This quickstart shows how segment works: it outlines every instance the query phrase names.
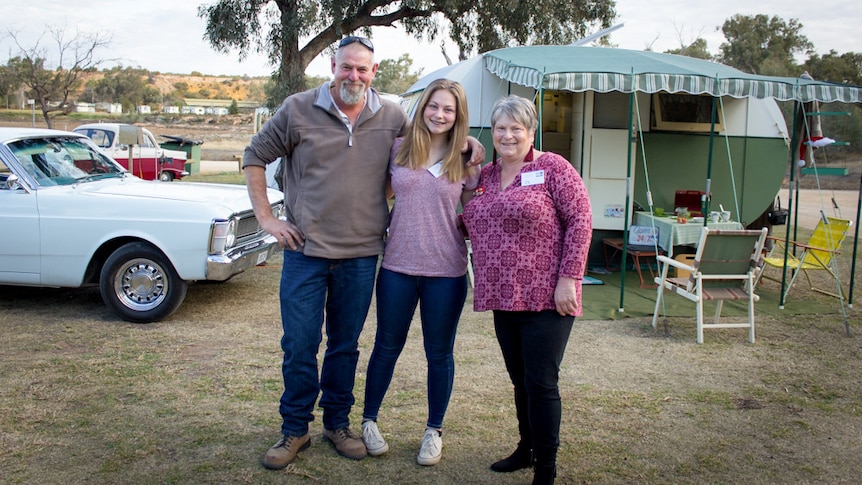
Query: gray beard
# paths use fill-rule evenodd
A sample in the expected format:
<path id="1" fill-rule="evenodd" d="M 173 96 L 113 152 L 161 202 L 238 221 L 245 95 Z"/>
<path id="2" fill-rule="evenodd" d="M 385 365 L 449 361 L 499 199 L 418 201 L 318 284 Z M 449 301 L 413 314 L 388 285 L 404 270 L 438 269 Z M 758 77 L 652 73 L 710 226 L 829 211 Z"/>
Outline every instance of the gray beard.
<path id="1" fill-rule="evenodd" d="M 364 99 L 366 93 L 366 89 L 364 88 L 358 93 L 354 93 L 349 89 L 349 85 L 346 83 L 342 83 L 339 91 L 340 97 L 343 102 L 348 105 L 355 105 L 361 103 Z"/>

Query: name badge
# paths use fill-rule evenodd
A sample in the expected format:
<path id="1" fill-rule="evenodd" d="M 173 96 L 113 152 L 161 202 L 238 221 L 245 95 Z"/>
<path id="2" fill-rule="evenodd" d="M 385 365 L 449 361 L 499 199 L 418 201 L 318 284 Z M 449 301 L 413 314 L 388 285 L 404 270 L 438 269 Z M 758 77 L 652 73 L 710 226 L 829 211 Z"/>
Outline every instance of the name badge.
<path id="1" fill-rule="evenodd" d="M 443 173 L 443 168 L 442 161 L 440 161 L 428 168 L 428 170 L 435 178 L 439 178 Z"/>
<path id="2" fill-rule="evenodd" d="M 534 185 L 543 184 L 545 179 L 544 176 L 544 170 L 538 170 L 536 171 L 528 172 L 521 174 L 521 186 L 530 186 Z"/>

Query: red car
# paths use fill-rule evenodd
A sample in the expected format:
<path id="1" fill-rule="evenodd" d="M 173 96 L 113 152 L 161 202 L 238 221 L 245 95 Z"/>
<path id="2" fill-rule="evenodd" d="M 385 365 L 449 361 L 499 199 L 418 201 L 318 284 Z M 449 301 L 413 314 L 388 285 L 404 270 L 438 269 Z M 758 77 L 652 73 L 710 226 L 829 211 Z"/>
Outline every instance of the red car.
<path id="1" fill-rule="evenodd" d="M 171 181 L 189 175 L 185 168 L 187 157 L 185 152 L 165 149 L 160 146 L 151 132 L 144 128 L 132 125 L 115 123 L 98 123 L 81 125 L 73 130 L 90 138 L 109 156 L 115 160 L 137 177 L 147 180 Z"/>

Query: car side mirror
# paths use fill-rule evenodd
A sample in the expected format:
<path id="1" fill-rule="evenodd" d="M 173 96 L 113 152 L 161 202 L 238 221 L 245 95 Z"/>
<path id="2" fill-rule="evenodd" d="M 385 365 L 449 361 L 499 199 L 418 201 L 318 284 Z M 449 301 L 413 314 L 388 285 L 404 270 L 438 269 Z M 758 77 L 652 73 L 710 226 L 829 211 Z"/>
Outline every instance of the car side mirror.
<path id="1" fill-rule="evenodd" d="M 19 178 L 16 174 L 9 174 L 5 181 L 4 188 L 11 191 L 16 190 L 21 186 Z"/>

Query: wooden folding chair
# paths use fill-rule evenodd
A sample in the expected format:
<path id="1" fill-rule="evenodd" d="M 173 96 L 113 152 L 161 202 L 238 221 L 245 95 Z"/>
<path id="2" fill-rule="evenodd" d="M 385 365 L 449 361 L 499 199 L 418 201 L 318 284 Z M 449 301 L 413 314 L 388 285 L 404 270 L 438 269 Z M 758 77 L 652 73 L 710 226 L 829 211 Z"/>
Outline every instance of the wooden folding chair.
<path id="1" fill-rule="evenodd" d="M 710 230 L 704 226 L 694 259 L 688 264 L 659 254 L 657 258 L 661 267 L 661 276 L 654 279 L 658 285 L 656 303 L 652 324 L 655 329 L 665 290 L 669 291 L 696 303 L 697 343 L 703 343 L 703 328 L 749 328 L 749 342 L 755 343 L 754 302 L 760 299 L 754 292 L 755 281 L 762 261 L 762 252 L 767 232 L 765 228 L 759 231 L 741 230 Z M 719 320 L 724 300 L 748 300 L 748 321 L 744 323 L 721 323 Z M 717 306 L 713 323 L 707 324 L 703 321 L 703 302 L 715 300 Z M 686 278 L 669 278 L 668 273 L 671 266 L 688 271 L 690 275 Z"/>

